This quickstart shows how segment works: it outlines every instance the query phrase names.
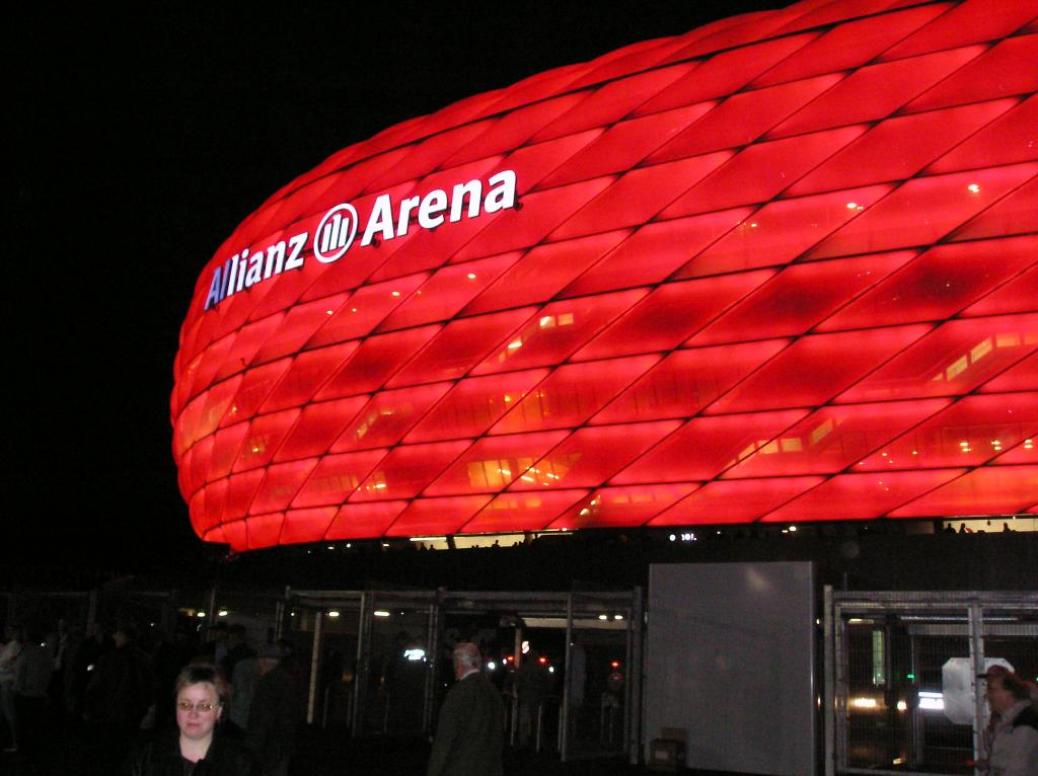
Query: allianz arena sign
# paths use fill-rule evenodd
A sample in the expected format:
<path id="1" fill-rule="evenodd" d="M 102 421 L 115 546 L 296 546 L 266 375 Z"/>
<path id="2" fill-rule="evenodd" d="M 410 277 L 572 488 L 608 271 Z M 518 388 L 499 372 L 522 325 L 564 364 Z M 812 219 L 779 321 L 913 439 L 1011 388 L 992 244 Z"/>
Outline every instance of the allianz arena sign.
<path id="1" fill-rule="evenodd" d="M 723 20 L 672 38 L 647 41 L 465 100 L 344 149 L 276 193 L 232 233 L 201 272 L 181 333 L 171 410 L 179 483 L 198 536 L 244 549 L 335 539 L 620 527 L 1012 515 L 1038 512 L 1038 10 L 1033 1 L 813 3 Z"/>
<path id="2" fill-rule="evenodd" d="M 454 185 L 450 195 L 440 188 L 423 195 L 403 199 L 395 209 L 390 194 L 383 194 L 376 199 L 366 219 L 360 243 L 362 247 L 408 234 L 413 216 L 419 229 L 434 229 L 449 219 L 450 223 L 511 207 L 515 204 L 516 176 L 514 171 L 507 170 L 489 178 L 490 188 L 484 200 L 480 179 Z M 245 248 L 214 269 L 205 305 L 206 311 L 229 297 L 285 271 L 302 268 L 306 257 L 304 250 L 310 235 L 304 231 L 285 239 L 281 239 L 258 251 Z M 326 264 L 337 261 L 349 250 L 358 232 L 359 217 L 356 208 L 349 202 L 336 204 L 325 213 L 316 228 L 310 253 L 316 261 Z"/>

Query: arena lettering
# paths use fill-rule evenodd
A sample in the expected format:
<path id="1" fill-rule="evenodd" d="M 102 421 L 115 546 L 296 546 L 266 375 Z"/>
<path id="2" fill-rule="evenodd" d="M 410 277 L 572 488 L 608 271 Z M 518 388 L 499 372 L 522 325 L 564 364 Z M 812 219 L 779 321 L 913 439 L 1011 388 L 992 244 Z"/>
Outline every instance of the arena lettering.
<path id="1" fill-rule="evenodd" d="M 476 179 L 455 185 L 449 192 L 437 188 L 420 196 L 408 197 L 395 204 L 388 193 L 376 198 L 366 219 L 360 242 L 361 247 L 392 240 L 405 235 L 414 227 L 425 230 L 499 211 L 516 206 L 516 172 L 505 170 L 488 178 L 485 196 L 482 180 Z M 225 299 L 284 272 L 301 268 L 304 264 L 304 248 L 310 235 L 307 230 L 258 250 L 243 249 L 214 269 L 204 309 L 212 309 Z M 315 231 L 311 248 L 315 260 L 323 264 L 335 263 L 350 249 L 361 226 L 356 207 L 345 201 L 332 207 L 322 216 Z"/>

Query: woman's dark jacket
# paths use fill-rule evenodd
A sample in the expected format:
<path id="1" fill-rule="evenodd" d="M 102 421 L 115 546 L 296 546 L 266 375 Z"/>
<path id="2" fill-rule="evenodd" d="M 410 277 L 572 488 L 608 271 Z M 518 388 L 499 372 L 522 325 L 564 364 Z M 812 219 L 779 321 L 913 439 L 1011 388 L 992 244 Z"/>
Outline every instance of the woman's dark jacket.
<path id="1" fill-rule="evenodd" d="M 179 749 L 179 732 L 173 731 L 138 747 L 132 752 L 123 769 L 124 776 L 184 776 L 184 762 Z M 260 772 L 251 753 L 242 745 L 217 733 L 205 757 L 197 762 L 190 776 L 259 776 Z"/>

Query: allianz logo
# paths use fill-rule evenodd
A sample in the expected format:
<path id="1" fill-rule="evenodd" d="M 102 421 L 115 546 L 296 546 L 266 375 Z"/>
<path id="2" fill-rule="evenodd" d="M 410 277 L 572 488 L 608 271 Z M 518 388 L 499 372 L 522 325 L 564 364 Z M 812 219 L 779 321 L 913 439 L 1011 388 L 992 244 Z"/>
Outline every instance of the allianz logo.
<path id="1" fill-rule="evenodd" d="M 360 246 L 376 245 L 406 235 L 412 227 L 426 230 L 514 207 L 516 203 L 516 174 L 514 170 L 505 170 L 489 177 L 485 188 L 480 178 L 457 184 L 449 191 L 435 188 L 421 196 L 407 197 L 395 203 L 389 194 L 381 194 L 374 201 L 369 212 L 361 219 L 355 207 L 348 202 L 336 204 L 324 213 L 314 232 L 310 253 L 317 262 L 327 265 L 336 262 L 348 252 L 360 234 Z M 302 268 L 307 257 L 305 249 L 310 238 L 310 231 L 303 231 L 258 250 L 243 248 L 214 269 L 204 307 L 205 311 L 213 309 L 226 299 L 284 272 Z"/>

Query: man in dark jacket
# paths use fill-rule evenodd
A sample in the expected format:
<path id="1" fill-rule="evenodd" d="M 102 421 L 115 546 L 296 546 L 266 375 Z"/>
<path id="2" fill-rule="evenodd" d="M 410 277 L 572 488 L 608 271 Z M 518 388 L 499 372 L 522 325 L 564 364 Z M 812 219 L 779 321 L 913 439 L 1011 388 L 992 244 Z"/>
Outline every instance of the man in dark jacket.
<path id="1" fill-rule="evenodd" d="M 113 648 L 101 656 L 86 689 L 86 717 L 92 728 L 91 735 L 101 751 L 101 755 L 106 761 L 105 766 L 110 772 L 115 770 L 139 732 L 142 720 L 154 699 L 154 676 L 149 656 L 136 646 L 136 631 L 131 625 L 120 625 L 112 635 Z"/>
<path id="2" fill-rule="evenodd" d="M 236 666 L 239 662 L 256 656 L 256 651 L 250 647 L 247 641 L 247 630 L 242 624 L 232 624 L 227 631 L 227 652 L 220 664 L 224 675 L 228 682 L 232 680 Z"/>
<path id="3" fill-rule="evenodd" d="M 481 671 L 482 658 L 477 646 L 469 642 L 460 642 L 453 651 L 453 666 L 457 682 L 449 691 L 441 709 L 435 738 L 426 776 L 501 776 L 504 720 L 504 706 L 499 691 Z"/>
<path id="4" fill-rule="evenodd" d="M 260 649 L 257 659 L 260 677 L 250 706 L 246 731 L 246 742 L 260 763 L 264 776 L 286 776 L 290 759 L 294 751 L 296 726 L 298 721 L 300 701 L 298 684 L 294 676 L 282 662 L 280 649 L 272 644 Z"/>

